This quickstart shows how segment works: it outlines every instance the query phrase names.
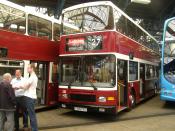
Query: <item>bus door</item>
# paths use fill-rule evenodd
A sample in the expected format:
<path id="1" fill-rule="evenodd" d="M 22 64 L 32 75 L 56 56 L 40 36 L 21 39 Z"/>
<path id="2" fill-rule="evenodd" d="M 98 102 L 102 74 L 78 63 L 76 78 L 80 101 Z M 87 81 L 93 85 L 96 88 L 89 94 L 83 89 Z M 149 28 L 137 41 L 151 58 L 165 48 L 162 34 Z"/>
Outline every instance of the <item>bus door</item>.
<path id="1" fill-rule="evenodd" d="M 49 82 L 47 90 L 47 97 L 46 104 L 49 105 L 54 105 L 58 103 L 58 63 L 50 62 L 49 71 L 50 69 L 49 74 Z"/>
<path id="2" fill-rule="evenodd" d="M 36 67 L 36 70 L 35 71 L 38 78 L 37 93 L 37 106 L 45 105 L 46 101 L 46 94 L 48 83 L 48 76 L 47 78 L 48 74 L 47 75 L 48 71 L 48 63 L 46 62 L 32 62 L 30 63 L 34 63 Z"/>
<path id="3" fill-rule="evenodd" d="M 141 63 L 140 64 L 140 97 L 143 98 L 144 97 L 145 87 L 145 64 Z"/>
<path id="4" fill-rule="evenodd" d="M 118 58 L 117 65 L 117 83 L 118 87 L 117 85 L 118 103 L 118 110 L 123 110 L 121 109 L 127 107 L 127 102 L 128 86 L 128 71 L 127 73 L 128 69 L 126 68 L 128 68 L 127 64 L 129 63 L 125 60 L 119 60 Z"/>

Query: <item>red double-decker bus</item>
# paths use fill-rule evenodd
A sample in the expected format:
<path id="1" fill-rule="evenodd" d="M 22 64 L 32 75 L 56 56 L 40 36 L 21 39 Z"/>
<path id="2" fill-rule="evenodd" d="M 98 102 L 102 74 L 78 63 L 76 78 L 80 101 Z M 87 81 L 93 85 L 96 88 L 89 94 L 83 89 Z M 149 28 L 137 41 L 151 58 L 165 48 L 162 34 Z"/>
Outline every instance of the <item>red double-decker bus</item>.
<path id="1" fill-rule="evenodd" d="M 158 85 L 158 73 L 159 51 L 159 47 L 156 40 L 136 22 L 112 3 L 107 1 L 85 3 L 68 8 L 63 11 L 62 18 L 63 34 L 61 37 L 59 56 L 60 61 L 59 68 L 59 101 L 62 108 L 70 108 L 76 111 L 84 111 L 82 112 L 94 111 L 108 113 L 116 113 L 122 110 L 132 108 L 141 101 L 154 95 Z M 64 32 L 65 27 L 64 24 L 65 22 L 73 25 L 79 28 L 80 33 L 74 32 Z"/>
<path id="2" fill-rule="evenodd" d="M 14 75 L 16 69 L 20 69 L 23 71 L 24 77 L 28 77 L 27 71 L 26 73 L 27 68 L 26 68 L 29 63 L 36 63 L 36 72 L 39 78 L 37 90 L 37 97 L 38 95 L 37 105 L 40 106 L 44 105 L 45 106 L 50 105 L 57 104 L 57 100 L 58 98 L 57 94 L 58 82 L 58 66 L 57 62 L 58 56 L 59 41 L 60 33 L 59 35 L 60 26 L 60 22 L 52 18 L 35 12 L 27 9 L 26 8 L 5 0 L 1 0 L 0 3 L 0 47 L 2 50 L 4 49 L 8 52 L 6 57 L 0 59 L 0 78 L 4 73 L 8 72 Z"/>

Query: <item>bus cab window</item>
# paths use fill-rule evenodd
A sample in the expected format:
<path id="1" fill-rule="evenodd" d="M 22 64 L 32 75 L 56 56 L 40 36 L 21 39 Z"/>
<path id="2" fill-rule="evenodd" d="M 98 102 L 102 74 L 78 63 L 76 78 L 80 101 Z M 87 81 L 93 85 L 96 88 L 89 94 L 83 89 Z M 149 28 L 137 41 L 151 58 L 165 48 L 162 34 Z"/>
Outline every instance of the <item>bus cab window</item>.
<path id="1" fill-rule="evenodd" d="M 138 80 L 138 63 L 136 62 L 130 61 L 129 64 L 129 81 L 133 81 Z"/>
<path id="2" fill-rule="evenodd" d="M 120 81 L 124 80 L 124 76 L 125 78 L 124 73 L 124 61 L 120 60 L 118 60 L 118 66 L 117 64 L 118 68 L 118 80 L 122 80 Z"/>

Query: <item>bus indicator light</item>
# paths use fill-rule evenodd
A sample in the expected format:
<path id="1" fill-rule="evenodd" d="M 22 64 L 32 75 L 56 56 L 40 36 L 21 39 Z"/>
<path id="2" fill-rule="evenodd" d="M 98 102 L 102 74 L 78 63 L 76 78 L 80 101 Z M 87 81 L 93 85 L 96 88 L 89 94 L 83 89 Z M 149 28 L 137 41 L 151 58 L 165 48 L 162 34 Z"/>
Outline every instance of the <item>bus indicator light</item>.
<path id="1" fill-rule="evenodd" d="M 114 97 L 108 97 L 107 100 L 110 101 L 114 101 Z"/>

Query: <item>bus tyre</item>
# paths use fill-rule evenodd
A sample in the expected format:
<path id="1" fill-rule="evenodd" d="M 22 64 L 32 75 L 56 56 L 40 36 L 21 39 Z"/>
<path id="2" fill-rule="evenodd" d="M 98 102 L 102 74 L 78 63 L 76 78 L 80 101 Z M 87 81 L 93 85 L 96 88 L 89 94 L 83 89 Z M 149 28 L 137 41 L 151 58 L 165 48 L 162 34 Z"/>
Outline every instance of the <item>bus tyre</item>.
<path id="1" fill-rule="evenodd" d="M 130 100 L 130 108 L 133 109 L 136 105 L 136 97 L 134 91 L 131 91 L 129 98 Z"/>

